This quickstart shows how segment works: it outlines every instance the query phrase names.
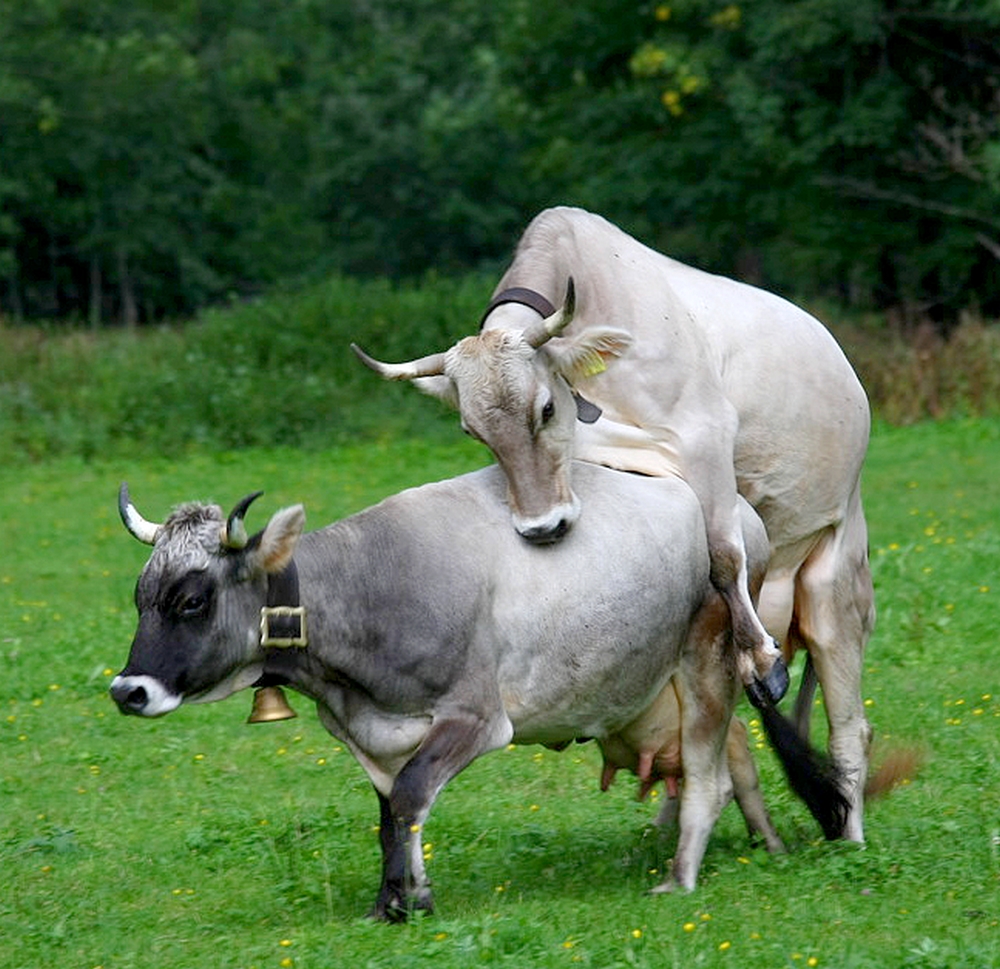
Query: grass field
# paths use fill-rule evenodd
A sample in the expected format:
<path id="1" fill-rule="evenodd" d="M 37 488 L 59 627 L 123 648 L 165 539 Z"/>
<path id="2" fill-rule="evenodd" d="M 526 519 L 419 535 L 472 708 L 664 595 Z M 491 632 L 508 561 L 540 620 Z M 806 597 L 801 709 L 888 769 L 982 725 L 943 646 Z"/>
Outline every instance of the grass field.
<path id="1" fill-rule="evenodd" d="M 134 626 L 131 591 L 147 552 L 118 523 L 114 496 L 123 477 L 144 515 L 160 518 L 181 499 L 212 498 L 227 506 L 251 489 L 266 489 L 248 524 L 260 526 L 279 505 L 304 500 L 313 527 L 348 513 L 398 488 L 480 465 L 486 453 L 457 435 L 454 446 L 409 441 L 314 453 L 264 451 L 100 463 L 56 460 L 0 473 L 0 962 L 3 969 L 309 969 L 484 965 L 533 966 L 920 967 L 926 969 L 1000 966 L 1000 676 L 995 629 L 1000 607 L 1000 422 L 978 421 L 877 429 L 864 482 L 880 617 L 866 663 L 865 696 L 877 734 L 876 758 L 891 745 L 918 745 L 927 755 L 919 776 L 868 809 L 868 847 L 825 843 L 803 807 L 789 795 L 769 749 L 758 752 L 765 795 L 790 854 L 773 858 L 748 844 L 737 809 L 727 807 L 712 839 L 696 893 L 648 897 L 670 849 L 647 826 L 656 806 L 636 803 L 624 778 L 606 795 L 597 791 L 599 756 L 591 744 L 558 754 L 531 747 L 489 755 L 474 764 L 443 792 L 425 830 L 439 913 L 404 926 L 382 926 L 363 919 L 378 885 L 377 806 L 362 770 L 320 727 L 304 699 L 292 697 L 299 720 L 248 727 L 249 694 L 211 706 L 190 706 L 152 723 L 119 716 L 105 693 L 111 674 L 124 664 Z"/>

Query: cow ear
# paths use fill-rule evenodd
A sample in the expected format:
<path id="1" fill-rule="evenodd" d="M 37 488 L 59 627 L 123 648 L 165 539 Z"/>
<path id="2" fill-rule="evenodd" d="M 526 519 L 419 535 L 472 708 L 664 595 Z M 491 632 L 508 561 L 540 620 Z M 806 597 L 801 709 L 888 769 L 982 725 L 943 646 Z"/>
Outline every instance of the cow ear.
<path id="1" fill-rule="evenodd" d="M 632 335 L 623 330 L 605 327 L 594 327 L 572 337 L 549 341 L 545 350 L 553 360 L 555 371 L 565 377 L 571 385 L 582 379 L 603 372 L 614 358 L 622 355 L 632 342 Z"/>
<path id="2" fill-rule="evenodd" d="M 305 523 L 305 512 L 302 504 L 297 505 L 277 511 L 272 517 L 260 536 L 259 542 L 254 552 L 256 563 L 265 573 L 272 574 L 280 572 L 288 565 L 292 558 L 298 541 L 303 531 Z"/>
<path id="3" fill-rule="evenodd" d="M 412 383 L 422 392 L 438 399 L 455 409 L 459 407 L 458 397 L 454 383 L 449 376 L 439 376 L 421 377 L 413 379 Z"/>

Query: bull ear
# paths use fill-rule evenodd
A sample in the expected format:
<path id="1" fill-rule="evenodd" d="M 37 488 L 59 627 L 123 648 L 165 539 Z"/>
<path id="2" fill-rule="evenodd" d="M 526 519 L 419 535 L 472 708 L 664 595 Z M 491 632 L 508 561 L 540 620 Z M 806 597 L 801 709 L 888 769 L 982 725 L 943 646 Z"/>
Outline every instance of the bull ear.
<path id="1" fill-rule="evenodd" d="M 593 376 L 606 370 L 609 362 L 622 355 L 632 342 L 632 336 L 626 331 L 608 327 L 594 327 L 572 337 L 548 343 L 545 350 L 553 361 L 555 371 L 565 377 L 571 385 L 587 377 Z"/>
<path id="2" fill-rule="evenodd" d="M 272 517 L 256 542 L 253 553 L 255 564 L 268 574 L 275 574 L 287 567 L 291 560 L 305 524 L 305 512 L 302 504 L 278 510 Z"/>

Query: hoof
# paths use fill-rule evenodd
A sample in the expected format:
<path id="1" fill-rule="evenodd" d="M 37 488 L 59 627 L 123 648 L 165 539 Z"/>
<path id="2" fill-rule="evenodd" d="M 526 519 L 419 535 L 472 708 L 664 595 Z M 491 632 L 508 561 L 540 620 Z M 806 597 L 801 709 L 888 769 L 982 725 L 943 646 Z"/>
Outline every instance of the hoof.
<path id="1" fill-rule="evenodd" d="M 677 883 L 671 878 L 648 890 L 649 895 L 671 894 L 678 890 Z"/>
<path id="2" fill-rule="evenodd" d="M 771 669 L 762 680 L 756 676 L 751 683 L 744 687 L 749 700 L 758 709 L 765 705 L 770 706 L 775 704 L 783 698 L 789 688 L 789 675 L 787 667 L 782 658 L 778 657 L 775 661 Z"/>

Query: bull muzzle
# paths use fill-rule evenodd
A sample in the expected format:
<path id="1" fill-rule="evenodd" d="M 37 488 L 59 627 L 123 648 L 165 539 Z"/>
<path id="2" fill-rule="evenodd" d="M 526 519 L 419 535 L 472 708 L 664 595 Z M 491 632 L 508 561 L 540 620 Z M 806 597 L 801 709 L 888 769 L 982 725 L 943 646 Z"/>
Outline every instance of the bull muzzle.
<path id="1" fill-rule="evenodd" d="M 566 535 L 579 516 L 580 504 L 575 494 L 570 502 L 559 504 L 542 516 L 527 517 L 514 513 L 513 518 L 514 527 L 520 536 L 534 544 L 547 544 L 557 542 Z"/>

